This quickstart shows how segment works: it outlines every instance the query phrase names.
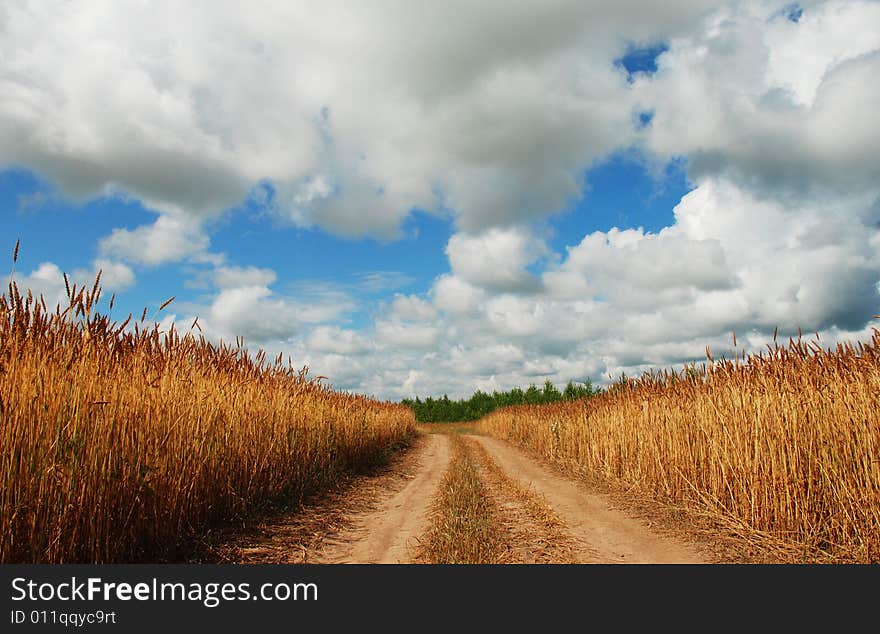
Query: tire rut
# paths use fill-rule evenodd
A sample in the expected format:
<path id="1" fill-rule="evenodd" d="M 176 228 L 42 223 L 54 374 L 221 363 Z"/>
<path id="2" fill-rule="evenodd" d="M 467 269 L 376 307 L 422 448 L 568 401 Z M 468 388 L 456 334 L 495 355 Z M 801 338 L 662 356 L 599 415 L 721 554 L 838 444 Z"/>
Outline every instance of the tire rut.
<path id="1" fill-rule="evenodd" d="M 333 548 L 325 548 L 322 563 L 402 563 L 411 562 L 417 541 L 424 533 L 428 524 L 429 509 L 450 459 L 450 449 L 447 437 L 434 434 L 427 436 L 414 473 L 400 490 L 385 495 L 383 500 L 372 511 L 354 518 L 354 527 L 338 537 Z"/>
<path id="2" fill-rule="evenodd" d="M 588 546 L 586 553 L 581 555 L 583 563 L 705 563 L 704 559 L 694 547 L 656 534 L 637 520 L 612 507 L 609 499 L 601 494 L 590 493 L 577 483 L 554 473 L 506 442 L 486 436 L 469 436 L 469 440 L 482 446 L 505 473 L 525 487 L 531 488 L 546 500 L 576 540 Z"/>
<path id="3" fill-rule="evenodd" d="M 409 449 L 394 457 L 389 464 L 376 474 L 359 476 L 338 490 L 329 492 L 305 507 L 263 523 L 255 529 L 239 532 L 215 549 L 212 560 L 222 563 L 392 563 L 412 561 L 412 547 L 427 525 L 429 507 L 449 460 L 449 439 L 439 435 L 425 435 L 416 438 Z"/>
<path id="4" fill-rule="evenodd" d="M 471 437 L 465 439 L 488 491 L 499 510 L 499 519 L 504 531 L 503 540 L 507 551 L 504 557 L 504 563 L 542 564 L 557 563 L 575 563 L 582 560 L 584 554 L 589 552 L 586 546 L 572 538 L 566 526 L 539 495 L 510 478 L 497 464 L 482 445 Z"/>

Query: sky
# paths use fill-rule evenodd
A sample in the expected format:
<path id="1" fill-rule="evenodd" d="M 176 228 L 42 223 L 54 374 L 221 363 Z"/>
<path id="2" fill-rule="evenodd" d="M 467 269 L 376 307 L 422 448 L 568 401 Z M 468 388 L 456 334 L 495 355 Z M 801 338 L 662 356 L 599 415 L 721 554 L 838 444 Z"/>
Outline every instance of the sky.
<path id="1" fill-rule="evenodd" d="M 53 305 L 65 299 L 63 273 L 89 284 L 100 269 L 105 296 L 115 293 L 114 318 L 135 313 L 187 332 L 196 316 L 204 336 L 281 354 L 340 389 L 391 400 L 572 381 L 608 382 L 611 377 L 703 361 L 707 345 L 718 356 L 765 348 L 777 328 L 783 340 L 801 330 L 826 345 L 868 339 L 880 301 L 880 1 L 782 2 L 494 0 L 433 3 L 305 1 L 9 1 L 0 5 L 0 258 L 0 281 L 8 282 L 15 242 L 22 241 L 14 279 Z"/>

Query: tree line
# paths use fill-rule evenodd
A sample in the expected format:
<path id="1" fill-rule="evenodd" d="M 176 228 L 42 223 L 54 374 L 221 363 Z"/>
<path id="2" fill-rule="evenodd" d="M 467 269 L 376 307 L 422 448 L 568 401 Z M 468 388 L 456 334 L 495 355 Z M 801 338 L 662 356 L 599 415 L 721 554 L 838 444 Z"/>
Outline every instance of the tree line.
<path id="1" fill-rule="evenodd" d="M 493 391 L 491 394 L 477 389 L 469 399 L 452 400 L 446 395 L 440 398 L 427 397 L 423 400 L 418 397 L 414 399 L 404 399 L 402 403 L 411 407 L 414 411 L 417 421 L 422 422 L 452 422 L 477 420 L 497 408 L 524 404 L 535 405 L 567 400 L 575 400 L 589 398 L 602 392 L 602 388 L 594 388 L 591 382 L 576 383 L 570 380 L 561 392 L 550 380 L 546 380 L 542 389 L 533 384 L 524 390 L 518 387 L 504 392 Z"/>

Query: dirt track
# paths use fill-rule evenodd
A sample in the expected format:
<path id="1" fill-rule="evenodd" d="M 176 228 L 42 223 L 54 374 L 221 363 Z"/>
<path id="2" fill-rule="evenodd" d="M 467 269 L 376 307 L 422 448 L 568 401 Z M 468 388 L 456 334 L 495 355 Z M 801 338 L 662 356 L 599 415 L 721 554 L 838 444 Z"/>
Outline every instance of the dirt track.
<path id="1" fill-rule="evenodd" d="M 704 561 L 695 548 L 653 533 L 639 521 L 613 508 L 609 499 L 602 495 L 589 492 L 580 484 L 551 472 L 521 451 L 498 439 L 482 436 L 469 436 L 486 448 L 495 462 L 510 476 L 540 494 L 565 524 L 570 534 L 580 546 L 577 553 L 582 563 L 700 563 Z"/>
<path id="2" fill-rule="evenodd" d="M 422 435 L 405 454 L 398 456 L 384 471 L 360 478 L 347 488 L 301 511 L 263 525 L 246 535 L 238 535 L 219 550 L 219 560 L 249 563 L 412 563 L 420 540 L 430 528 L 432 504 L 436 498 L 451 455 L 449 436 L 444 433 Z M 645 523 L 613 507 L 609 497 L 589 491 L 583 484 L 557 474 L 508 443 L 491 437 L 468 435 L 465 441 L 485 448 L 480 469 L 488 486 L 487 503 L 499 510 L 510 556 L 505 561 L 517 563 L 704 563 L 697 548 L 653 531 Z"/>
<path id="3" fill-rule="evenodd" d="M 429 508 L 449 460 L 449 441 L 446 435 L 423 435 L 416 439 L 408 451 L 394 457 L 386 467 L 374 473 L 360 476 L 311 502 L 306 507 L 272 517 L 246 530 L 234 531 L 217 546 L 211 549 L 208 560 L 218 562 L 259 563 L 386 563 L 407 562 L 411 560 L 411 548 L 426 528 Z"/>
<path id="4" fill-rule="evenodd" d="M 405 563 L 411 561 L 413 548 L 427 527 L 429 508 L 450 458 L 448 436 L 433 434 L 428 436 L 424 446 L 418 448 L 418 470 L 401 490 L 392 493 L 383 499 L 378 507 L 357 517 L 353 528 L 340 534 L 334 544 L 325 549 L 323 560 L 328 563 Z"/>

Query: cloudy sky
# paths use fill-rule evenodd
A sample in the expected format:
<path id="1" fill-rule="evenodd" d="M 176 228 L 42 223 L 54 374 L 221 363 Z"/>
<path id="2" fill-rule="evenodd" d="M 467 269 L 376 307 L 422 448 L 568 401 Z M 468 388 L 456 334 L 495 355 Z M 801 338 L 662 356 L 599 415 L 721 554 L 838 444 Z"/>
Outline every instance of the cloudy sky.
<path id="1" fill-rule="evenodd" d="M 15 279 L 56 303 L 63 295 L 62 271 L 83 282 L 102 269 L 105 291 L 117 293 L 116 318 L 177 299 L 155 318 L 187 328 L 196 315 L 206 335 L 284 353 L 340 388 L 392 399 L 573 380 L 594 380 L 702 359 L 707 344 L 720 354 L 731 349 L 734 330 L 741 348 L 760 349 L 778 326 L 781 335 L 818 331 L 825 343 L 865 338 L 880 308 L 880 7 L 877 1 L 781 2 L 494 0 L 417 3 L 407 1 L 87 2 L 9 0 L 0 5 L 0 250 L 7 253 L 6 277 L 16 239 L 23 242 Z"/>

